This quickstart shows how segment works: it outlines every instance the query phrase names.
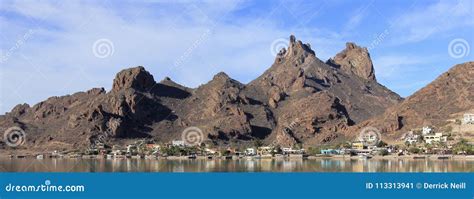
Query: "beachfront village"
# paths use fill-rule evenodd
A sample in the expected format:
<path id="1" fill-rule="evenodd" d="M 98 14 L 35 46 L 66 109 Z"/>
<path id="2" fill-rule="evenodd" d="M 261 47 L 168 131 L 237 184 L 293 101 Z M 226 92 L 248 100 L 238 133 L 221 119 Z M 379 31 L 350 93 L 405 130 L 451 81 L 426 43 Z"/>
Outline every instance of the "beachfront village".
<path id="1" fill-rule="evenodd" d="M 428 126 L 424 126 L 419 128 L 411 130 L 398 139 L 400 144 L 388 144 L 382 140 L 375 142 L 376 136 L 371 136 L 350 142 L 341 143 L 337 145 L 307 146 L 300 144 L 290 147 L 282 147 L 278 145 L 264 145 L 262 141 L 256 139 L 250 146 L 242 147 L 216 147 L 209 143 L 190 144 L 183 140 L 174 140 L 168 143 L 158 143 L 153 140 L 138 140 L 133 143 L 122 146 L 118 145 L 109 146 L 102 143 L 98 143 L 84 151 L 62 152 L 55 151 L 47 153 L 35 154 L 34 157 L 38 159 L 49 158 L 76 158 L 121 159 L 129 158 L 136 159 L 237 159 L 244 158 L 248 159 L 287 158 L 309 159 L 314 158 L 361 158 L 365 159 L 390 157 L 395 158 L 404 158 L 423 159 L 427 158 L 446 159 L 459 157 L 468 158 L 474 158 L 474 144 L 465 139 L 455 139 L 452 135 L 452 129 L 447 128 L 440 130 L 436 130 L 432 127 Z M 474 114 L 464 114 L 463 119 L 457 122 L 474 127 Z M 22 158 L 27 157 L 20 155 L 11 155 L 11 158 Z"/>

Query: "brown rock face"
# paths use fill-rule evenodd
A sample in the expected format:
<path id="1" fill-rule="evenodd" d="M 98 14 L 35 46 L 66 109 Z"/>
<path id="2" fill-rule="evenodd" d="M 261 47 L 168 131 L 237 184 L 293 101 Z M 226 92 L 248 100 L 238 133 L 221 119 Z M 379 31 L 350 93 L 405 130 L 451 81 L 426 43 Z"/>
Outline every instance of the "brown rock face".
<path id="1" fill-rule="evenodd" d="M 339 53 L 333 58 L 328 61 L 328 63 L 336 66 L 341 68 L 345 72 L 350 74 L 354 74 L 360 77 L 371 81 L 376 80 L 375 75 L 374 68 L 369 54 L 367 48 L 362 48 L 353 43 L 348 42 L 345 49 Z"/>
<path id="2" fill-rule="evenodd" d="M 359 128 L 367 126 L 373 126 L 378 128 L 389 136 L 399 139 L 399 135 L 414 128 L 420 128 L 426 125 L 440 127 L 446 124 L 448 119 L 451 119 L 451 115 L 474 109 L 474 62 L 468 62 L 463 64 L 459 64 L 455 66 L 448 71 L 441 75 L 435 80 L 406 99 L 401 103 L 386 110 L 385 113 L 362 124 L 358 125 Z"/>
<path id="3" fill-rule="evenodd" d="M 31 107 L 25 104 L 19 105 L 6 115 L 0 117 L 0 130 L 5 130 L 13 125 L 24 128 L 29 137 L 26 147 L 48 150 L 78 149 L 85 148 L 100 139 L 110 145 L 132 138 L 152 138 L 161 142 L 166 142 L 181 138 L 182 130 L 192 126 L 202 129 L 204 140 L 220 145 L 251 145 L 256 138 L 262 140 L 267 144 L 278 144 L 284 146 L 290 146 L 301 143 L 308 144 L 324 144 L 343 139 L 347 129 L 369 118 L 382 113 L 389 107 L 399 102 L 402 98 L 376 82 L 370 58 L 366 50 L 354 45 L 348 45 L 346 50 L 336 56 L 335 63 L 340 63 L 340 67 L 329 65 L 318 59 L 309 44 L 304 44 L 291 35 L 288 49 L 282 50 L 271 67 L 259 77 L 248 84 L 243 84 L 222 73 L 216 74 L 212 80 L 194 89 L 177 84 L 167 77 L 157 84 L 152 75 L 142 67 L 121 70 L 113 81 L 112 91 L 107 93 L 102 89 L 95 89 L 66 96 L 50 98 Z M 362 55 L 360 63 L 354 61 L 356 54 Z"/>
<path id="4" fill-rule="evenodd" d="M 340 136 L 338 132 L 340 132 L 346 129 L 353 124 L 345 108 L 336 97 L 332 96 L 329 92 L 324 91 L 311 94 L 308 97 L 291 99 L 291 103 L 285 104 L 278 112 L 277 136 L 281 134 L 280 141 L 278 136 L 277 139 L 278 143 L 285 146 L 292 146 L 292 142 L 300 143 L 313 144 L 326 143 L 332 141 Z"/>
<path id="5" fill-rule="evenodd" d="M 123 89 L 132 88 L 136 90 L 143 91 L 150 91 L 156 83 L 152 75 L 141 66 L 137 67 L 125 70 L 122 71 L 117 74 L 114 80 L 113 85 L 112 91 L 115 92 L 119 91 Z"/>

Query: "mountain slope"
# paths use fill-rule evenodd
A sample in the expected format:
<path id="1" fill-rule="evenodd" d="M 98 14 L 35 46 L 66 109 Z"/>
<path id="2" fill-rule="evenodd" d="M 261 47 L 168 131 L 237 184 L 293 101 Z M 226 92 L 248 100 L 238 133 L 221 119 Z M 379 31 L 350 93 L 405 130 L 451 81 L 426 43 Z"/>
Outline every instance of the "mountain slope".
<path id="1" fill-rule="evenodd" d="M 31 107 L 25 104 L 16 106 L 13 110 L 0 118 L 0 126 L 2 131 L 12 126 L 19 126 L 27 132 L 27 147 L 45 150 L 57 149 L 62 150 L 84 148 L 99 140 L 111 145 L 132 138 L 148 138 L 163 142 L 181 138 L 181 133 L 188 127 L 199 127 L 203 132 L 205 141 L 220 145 L 247 144 L 257 139 L 263 140 L 268 144 L 272 143 L 284 146 L 291 146 L 298 143 L 317 144 L 332 142 L 339 139 L 343 139 L 348 128 L 365 120 L 383 113 L 387 108 L 396 104 L 402 100 L 398 95 L 381 85 L 376 80 L 370 56 L 367 50 L 349 42 L 343 51 L 326 62 L 320 61 L 308 44 L 304 44 L 291 35 L 288 49 L 283 49 L 276 58 L 274 64 L 258 78 L 248 84 L 243 84 L 222 73 L 216 74 L 210 82 L 193 89 L 180 85 L 167 78 L 157 83 L 152 75 L 142 67 L 126 69 L 118 73 L 113 82 L 113 89 L 106 93 L 104 89 L 93 89 L 89 91 L 61 97 L 52 97 Z"/>
<path id="2" fill-rule="evenodd" d="M 448 119 L 451 119 L 451 115 L 474 109 L 474 62 L 467 62 L 465 63 L 456 65 L 446 72 L 441 75 L 432 82 L 409 97 L 399 104 L 390 108 L 383 114 L 360 124 L 359 127 L 368 126 L 373 126 L 378 128 L 388 136 L 396 139 L 400 134 L 413 128 L 420 128 L 427 125 L 440 127 L 446 124 Z"/>

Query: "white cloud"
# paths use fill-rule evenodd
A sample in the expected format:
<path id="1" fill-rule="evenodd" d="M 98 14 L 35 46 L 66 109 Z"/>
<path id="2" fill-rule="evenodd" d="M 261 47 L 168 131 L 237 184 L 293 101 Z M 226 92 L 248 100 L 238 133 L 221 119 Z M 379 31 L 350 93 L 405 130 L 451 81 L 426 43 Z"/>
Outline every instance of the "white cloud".
<path id="1" fill-rule="evenodd" d="M 423 57 L 407 55 L 384 55 L 382 56 L 374 57 L 373 61 L 377 77 L 380 78 L 387 78 L 400 76 L 404 73 L 423 70 L 420 65 L 422 65 L 433 62 L 435 60 L 434 57 Z"/>
<path id="2" fill-rule="evenodd" d="M 175 3 L 156 1 L 140 4 L 124 2 L 124 7 L 115 7 L 104 2 L 98 3 L 70 1 L 66 3 L 49 1 L 41 2 L 12 1 L 3 3 L 0 10 L 17 14 L 18 18 L 0 18 L 0 25 L 9 31 L 0 38 L 3 54 L 29 29 L 34 29 L 35 33 L 2 64 L 1 69 L 2 75 L 0 93 L 2 104 L 0 112 L 9 111 L 14 105 L 25 102 L 33 104 L 54 95 L 63 95 L 85 90 L 95 87 L 103 87 L 110 89 L 115 74 L 125 68 L 140 65 L 145 66 L 154 76 L 157 81 L 169 76 L 177 82 L 190 87 L 195 87 L 210 80 L 215 73 L 224 71 L 239 81 L 246 82 L 258 76 L 272 64 L 274 58 L 269 49 L 273 40 L 289 36 L 291 32 L 273 24 L 271 19 L 262 24 L 259 18 L 239 20 L 225 17 L 246 6 L 246 2 L 226 1 L 222 3 L 206 2 L 193 5 L 186 1 Z M 103 59 L 95 57 L 92 50 L 93 42 L 103 38 L 111 40 L 114 47 L 114 55 Z M 313 44 L 319 50 L 335 44 L 327 41 L 317 33 L 312 31 L 295 35 L 300 39 Z M 174 64 L 182 57 L 186 57 L 176 68 Z M 210 29 L 210 34 L 203 36 Z"/>
<path id="3" fill-rule="evenodd" d="M 396 16 L 393 20 L 392 28 L 397 36 L 394 41 L 397 43 L 418 42 L 432 37 L 436 35 L 450 31 L 460 27 L 474 27 L 474 18 L 472 10 L 473 8 L 473 1 L 467 0 L 461 0 L 459 1 L 440 1 L 434 4 L 428 6 L 418 7 L 400 16 Z"/>
<path id="4" fill-rule="evenodd" d="M 355 11 L 350 17 L 346 24 L 345 23 L 344 29 L 345 31 L 349 31 L 355 28 L 361 24 L 366 16 L 368 15 L 367 10 L 369 7 L 371 3 L 367 4 L 369 5 L 364 5 L 364 6 L 360 8 L 355 10 Z"/>
<path id="5" fill-rule="evenodd" d="M 378 82 L 385 85 L 390 85 L 389 88 L 404 97 L 411 95 L 411 94 L 434 80 L 438 75 L 446 70 L 448 66 L 440 65 L 440 56 L 435 55 L 425 56 L 402 54 L 394 54 L 390 55 L 383 55 L 374 57 L 373 61 Z"/>

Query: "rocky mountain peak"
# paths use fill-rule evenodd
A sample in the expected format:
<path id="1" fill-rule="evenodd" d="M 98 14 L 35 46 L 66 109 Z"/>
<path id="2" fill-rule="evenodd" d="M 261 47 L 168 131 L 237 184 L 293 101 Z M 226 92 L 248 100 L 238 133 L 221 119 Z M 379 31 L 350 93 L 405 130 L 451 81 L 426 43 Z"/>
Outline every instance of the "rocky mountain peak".
<path id="1" fill-rule="evenodd" d="M 214 74 L 213 81 L 226 81 L 230 79 L 232 79 L 224 72 L 221 72 L 217 73 L 215 76 Z"/>
<path id="2" fill-rule="evenodd" d="M 295 39 L 297 38 L 293 35 L 290 35 L 288 47 L 288 49 L 284 49 L 284 47 L 280 52 L 277 57 L 277 59 L 280 58 L 284 57 L 288 59 L 289 58 L 296 58 L 300 57 L 303 55 L 305 57 L 311 54 L 312 55 L 314 56 L 315 54 L 313 50 L 311 48 L 309 44 L 306 44 L 302 43 L 302 41 Z"/>
<path id="3" fill-rule="evenodd" d="M 120 71 L 116 76 L 113 82 L 113 86 L 112 91 L 115 92 L 126 89 L 131 88 L 141 91 L 149 91 L 156 83 L 152 75 L 141 66 L 131 68 Z"/>
<path id="4" fill-rule="evenodd" d="M 283 50 L 269 69 L 256 79 L 244 85 L 223 72 L 218 73 L 208 82 L 196 88 L 187 88 L 166 77 L 157 84 L 152 75 L 140 66 L 123 70 L 118 73 L 113 81 L 113 90 L 107 93 L 103 88 L 97 88 L 71 95 L 50 98 L 31 107 L 25 104 L 17 106 L 11 113 L 0 117 L 0 130 L 16 124 L 24 124 L 25 129 L 34 140 L 29 141 L 28 146 L 46 147 L 62 150 L 58 142 L 68 144 L 65 149 L 86 147 L 104 133 L 111 136 L 107 144 L 112 145 L 120 141 L 114 138 L 151 138 L 164 142 L 180 139 L 183 128 L 194 126 L 201 128 L 205 136 L 214 144 L 220 145 L 239 144 L 248 144 L 257 138 L 267 143 L 275 143 L 291 147 L 294 143 L 324 144 L 343 139 L 345 130 L 369 118 L 382 113 L 389 107 L 401 101 L 399 96 L 374 81 L 366 81 L 355 69 L 347 68 L 354 73 L 344 72 L 337 63 L 350 65 L 361 54 L 365 56 L 363 60 L 373 69 L 367 50 L 349 42 L 344 51 L 336 57 L 334 64 L 329 65 L 317 58 L 310 46 L 290 36 L 287 50 Z"/>
<path id="5" fill-rule="evenodd" d="M 346 42 L 346 48 L 336 55 L 335 57 L 328 60 L 328 64 L 335 66 L 350 74 L 354 74 L 364 79 L 372 81 L 372 80 L 376 80 L 373 64 L 367 49 L 359 46 L 352 42 Z"/>

